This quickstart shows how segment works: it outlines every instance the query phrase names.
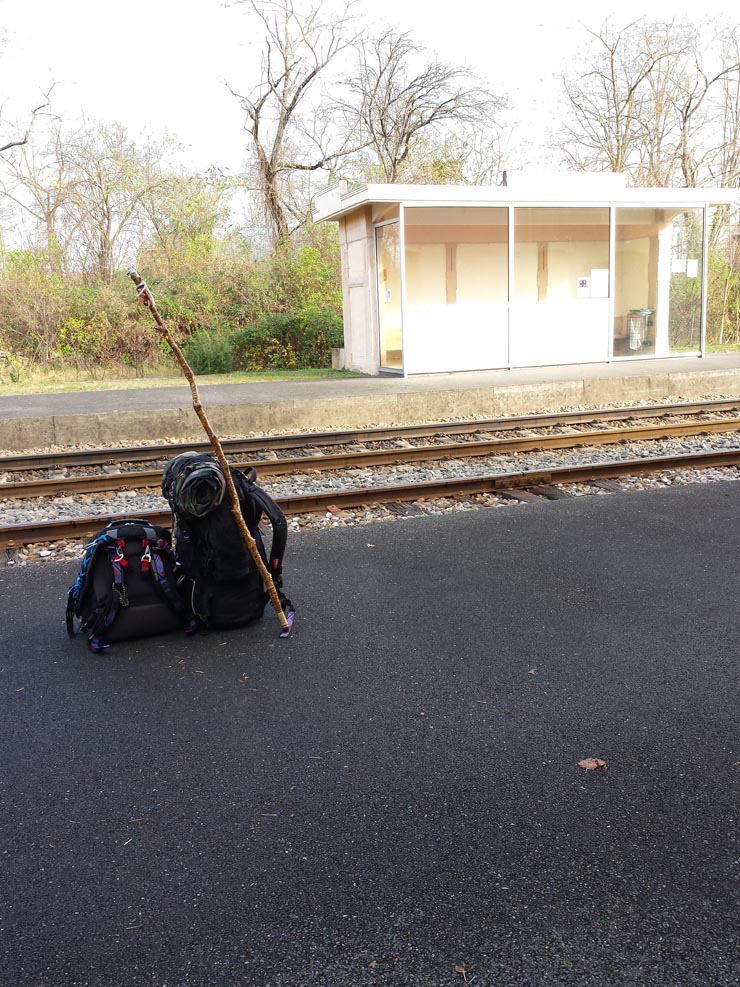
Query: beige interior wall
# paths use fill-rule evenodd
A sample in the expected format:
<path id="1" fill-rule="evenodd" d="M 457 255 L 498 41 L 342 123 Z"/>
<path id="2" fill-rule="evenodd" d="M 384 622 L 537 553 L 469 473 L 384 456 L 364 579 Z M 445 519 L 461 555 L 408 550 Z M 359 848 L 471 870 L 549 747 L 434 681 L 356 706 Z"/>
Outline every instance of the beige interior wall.
<path id="1" fill-rule="evenodd" d="M 605 208 L 537 207 L 517 207 L 514 212 L 515 229 L 514 234 L 514 296 L 517 301 L 567 301 L 579 299 L 578 279 L 592 277 L 592 271 L 609 269 L 609 213 Z"/>
<path id="2" fill-rule="evenodd" d="M 514 299 L 519 300 L 538 300 L 538 242 L 526 242 L 516 241 L 514 252 Z"/>
<path id="3" fill-rule="evenodd" d="M 548 243 L 547 258 L 548 274 L 546 300 L 568 300 L 577 298 L 577 278 L 590 276 L 592 269 L 606 269 L 609 265 L 609 246 L 608 242 L 570 243 Z"/>
<path id="4" fill-rule="evenodd" d="M 457 302 L 505 302 L 508 298 L 508 244 L 504 242 L 479 244 L 461 243 L 457 246 Z"/>
<path id="5" fill-rule="evenodd" d="M 407 244 L 405 257 L 406 285 L 406 299 L 409 304 L 438 304 L 442 305 L 446 303 L 446 252 L 445 245 L 436 243 L 424 244 Z"/>
<path id="6" fill-rule="evenodd" d="M 650 248 L 651 240 L 645 236 L 638 239 L 622 240 L 616 243 L 615 294 L 615 319 L 623 320 L 631 309 L 650 307 L 649 276 Z M 627 329 L 622 328 L 622 335 Z"/>

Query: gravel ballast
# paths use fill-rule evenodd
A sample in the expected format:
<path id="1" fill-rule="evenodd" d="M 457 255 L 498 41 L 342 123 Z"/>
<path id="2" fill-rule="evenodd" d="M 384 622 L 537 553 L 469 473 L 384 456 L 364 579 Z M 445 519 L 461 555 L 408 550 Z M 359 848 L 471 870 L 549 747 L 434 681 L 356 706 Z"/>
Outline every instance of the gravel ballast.
<path id="1" fill-rule="evenodd" d="M 350 488 L 394 485 L 405 483 L 455 479 L 612 461 L 621 461 L 738 448 L 737 434 L 706 435 L 562 450 L 534 452 L 372 468 L 355 468 L 330 472 L 313 471 L 264 481 L 263 486 L 275 498 Z M 135 515 L 141 512 L 167 509 L 166 502 L 156 488 L 93 494 L 19 500 L 0 498 L 0 526 L 123 513 Z M 331 509 L 322 514 L 290 517 L 290 532 L 319 528 L 366 524 L 405 519 L 422 514 L 437 514 L 486 508 L 522 507 L 528 501 L 499 494 L 481 494 L 462 497 L 426 499 L 401 505 L 379 505 L 351 510 Z M 686 483 L 707 483 L 740 479 L 740 470 L 734 467 L 704 469 L 688 469 L 612 480 L 607 484 L 557 484 L 565 496 L 604 495 L 617 490 L 644 490 Z M 9 550 L 0 564 L 9 566 L 78 558 L 82 551 L 85 541 L 64 541 Z"/>

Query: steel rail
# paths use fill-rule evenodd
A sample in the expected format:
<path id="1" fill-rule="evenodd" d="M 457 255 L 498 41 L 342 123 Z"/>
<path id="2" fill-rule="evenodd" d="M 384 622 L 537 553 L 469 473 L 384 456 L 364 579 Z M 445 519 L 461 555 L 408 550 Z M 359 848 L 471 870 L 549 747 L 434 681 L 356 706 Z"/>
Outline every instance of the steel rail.
<path id="1" fill-rule="evenodd" d="M 520 428 L 541 428 L 560 425 L 573 425 L 606 420 L 621 420 L 669 415 L 683 415 L 740 410 L 740 400 L 724 400 L 613 409 L 602 409 L 454 422 L 440 422 L 421 425 L 400 425 L 389 427 L 281 435 L 265 435 L 251 438 L 222 440 L 224 450 L 231 455 L 241 455 L 265 449 L 274 450 L 336 445 L 403 438 L 421 438 L 436 434 L 466 434 L 478 431 L 505 431 Z M 195 441 L 145 446 L 112 447 L 88 450 L 69 450 L 45 453 L 8 455 L 0 457 L 0 472 L 15 472 L 57 467 L 98 465 L 116 462 L 147 462 L 171 457 L 187 450 L 210 451 L 210 442 Z"/>
<path id="2" fill-rule="evenodd" d="M 511 472 L 468 478 L 459 478 L 383 487 L 368 487 L 318 492 L 300 495 L 275 498 L 287 516 L 320 513 L 331 507 L 341 510 L 381 503 L 402 502 L 500 492 L 510 489 L 524 489 L 546 485 L 577 483 L 685 469 L 702 469 L 740 465 L 740 449 L 657 457 L 650 459 L 633 459 Z M 128 516 L 121 513 L 0 527 L 0 550 L 28 544 L 90 537 L 110 521 Z M 138 516 L 157 524 L 170 525 L 172 520 L 170 511 L 136 511 Z"/>
<path id="3" fill-rule="evenodd" d="M 541 451 L 623 443 L 702 434 L 740 431 L 740 418 L 714 421 L 669 423 L 563 434 L 438 444 L 434 445 L 285 458 L 281 460 L 256 460 L 234 463 L 237 468 L 243 469 L 254 466 L 261 477 L 274 477 L 305 471 L 323 471 L 432 461 L 454 458 L 472 458 L 516 452 Z M 152 488 L 161 485 L 162 469 L 133 471 L 124 473 L 9 482 L 0 486 L 0 499 L 32 498 L 56 494 L 85 493 Z"/>

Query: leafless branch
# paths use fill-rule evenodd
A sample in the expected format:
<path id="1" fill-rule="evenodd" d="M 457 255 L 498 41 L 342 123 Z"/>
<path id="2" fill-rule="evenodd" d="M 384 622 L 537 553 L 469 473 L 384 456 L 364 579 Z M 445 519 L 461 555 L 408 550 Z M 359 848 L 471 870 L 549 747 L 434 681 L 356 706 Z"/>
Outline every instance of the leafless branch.
<path id="1" fill-rule="evenodd" d="M 36 118 L 50 107 L 51 99 L 51 94 L 56 85 L 53 82 L 43 94 L 43 101 L 37 106 L 30 111 L 30 118 L 23 134 L 15 139 L 7 141 L 0 146 L 0 154 L 12 148 L 25 146 L 28 143 Z"/>

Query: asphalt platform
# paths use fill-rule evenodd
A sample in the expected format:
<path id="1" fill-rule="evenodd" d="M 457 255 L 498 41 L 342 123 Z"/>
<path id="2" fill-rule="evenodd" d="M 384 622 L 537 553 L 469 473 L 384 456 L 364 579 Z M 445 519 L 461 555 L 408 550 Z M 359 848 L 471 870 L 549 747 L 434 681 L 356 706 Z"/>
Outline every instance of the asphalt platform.
<path id="1" fill-rule="evenodd" d="M 740 984 L 738 941 L 740 734 L 738 711 L 740 483 L 729 482 L 505 507 L 291 535 L 286 560 L 286 588 L 299 610 L 294 635 L 281 641 L 273 614 L 249 629 L 187 638 L 179 633 L 118 645 L 103 657 L 87 655 L 82 640 L 67 640 L 63 625 L 64 598 L 75 571 L 61 562 L 0 571 L 2 658 L 0 662 L 0 983 L 5 987 L 442 987 L 730 987 Z M 578 762 L 591 756 L 607 765 L 587 772 Z"/>
<path id="2" fill-rule="evenodd" d="M 553 411 L 567 407 L 593 407 L 679 397 L 689 400 L 710 396 L 740 396 L 740 353 L 659 360 L 636 360 L 599 364 L 399 377 L 348 377 L 331 379 L 200 386 L 201 401 L 217 433 L 224 435 L 278 432 L 288 433 L 309 429 L 357 428 L 459 418 L 470 419 Z M 87 443 L 101 445 L 152 438 L 203 439 L 202 427 L 193 410 L 191 392 L 187 385 L 156 388 L 136 388 L 133 382 L 131 389 L 90 392 L 0 397 L 0 449 L 17 451 Z"/>

